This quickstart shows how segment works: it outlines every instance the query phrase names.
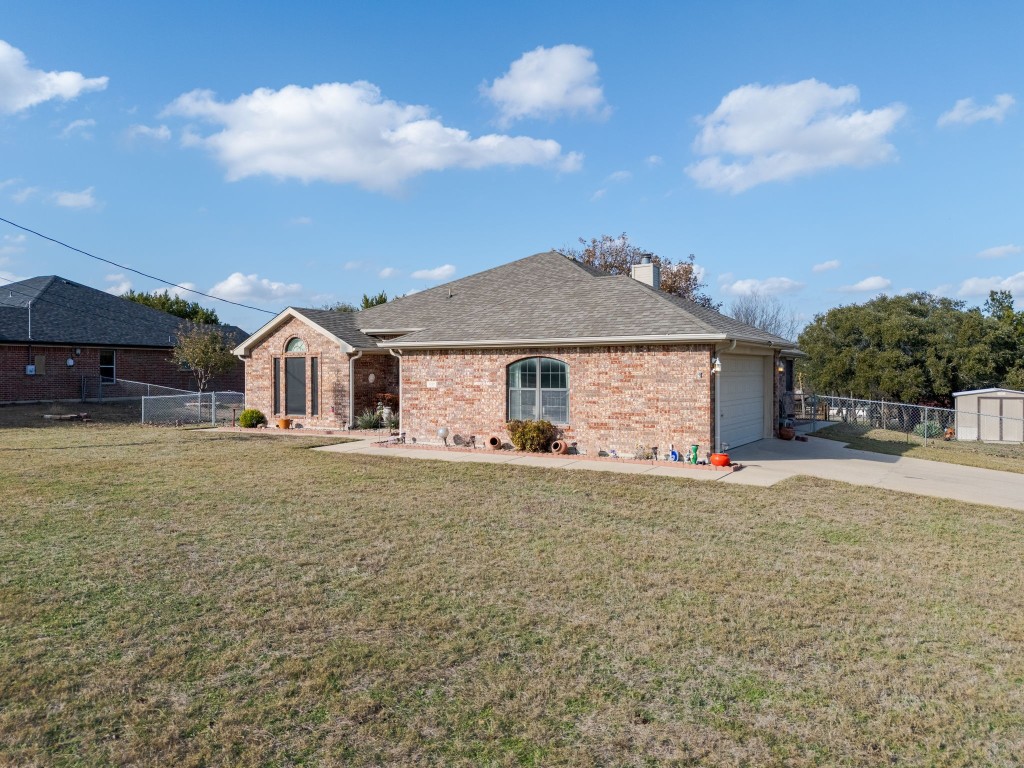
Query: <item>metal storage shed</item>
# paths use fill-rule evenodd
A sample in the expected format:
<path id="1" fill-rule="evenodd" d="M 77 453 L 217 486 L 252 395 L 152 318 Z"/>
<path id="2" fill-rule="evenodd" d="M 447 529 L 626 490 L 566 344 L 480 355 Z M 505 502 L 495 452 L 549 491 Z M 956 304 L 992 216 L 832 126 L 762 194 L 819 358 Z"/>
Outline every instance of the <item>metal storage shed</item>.
<path id="1" fill-rule="evenodd" d="M 978 440 L 988 442 L 1024 443 L 1024 392 L 1002 388 L 988 388 L 954 393 L 956 412 L 956 435 L 958 440 Z"/>

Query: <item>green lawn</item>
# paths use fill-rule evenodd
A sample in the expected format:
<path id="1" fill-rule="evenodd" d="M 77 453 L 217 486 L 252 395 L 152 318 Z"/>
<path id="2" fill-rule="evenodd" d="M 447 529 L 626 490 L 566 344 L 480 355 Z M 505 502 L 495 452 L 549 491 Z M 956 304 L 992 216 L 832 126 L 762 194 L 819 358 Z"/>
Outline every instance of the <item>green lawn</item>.
<path id="1" fill-rule="evenodd" d="M 662 478 L 327 454 L 307 450 L 312 438 L 65 423 L 53 427 L 0 429 L 0 765 L 728 765 L 1020 765 L 1024 741 L 1024 521 L 1020 513 L 806 479 L 766 489 Z"/>
<path id="2" fill-rule="evenodd" d="M 1012 472 L 1024 473 L 1024 445 L 1004 443 L 986 443 L 975 441 L 944 440 L 940 437 L 925 440 L 920 436 L 903 432 L 847 423 L 837 423 L 814 432 L 818 436 L 848 443 L 850 448 L 875 452 Z"/>

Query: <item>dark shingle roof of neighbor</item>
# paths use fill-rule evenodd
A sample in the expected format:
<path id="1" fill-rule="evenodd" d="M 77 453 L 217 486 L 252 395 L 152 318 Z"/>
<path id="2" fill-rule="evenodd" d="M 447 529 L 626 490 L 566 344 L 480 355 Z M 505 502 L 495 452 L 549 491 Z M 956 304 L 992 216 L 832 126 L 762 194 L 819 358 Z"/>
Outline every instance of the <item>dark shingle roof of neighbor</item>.
<path id="1" fill-rule="evenodd" d="M 330 310 L 303 308 L 293 308 L 298 312 L 322 328 L 356 349 L 373 349 L 377 347 L 376 340 L 362 333 L 356 320 L 358 313 Z"/>
<path id="2" fill-rule="evenodd" d="M 183 323 L 181 318 L 57 276 L 40 276 L 0 286 L 0 342 L 45 344 L 132 347 L 173 347 L 175 342 L 175 334 Z M 231 342 L 237 342 L 248 335 L 236 326 L 222 325 L 221 329 Z M 29 305 L 31 301 L 31 339 L 29 335 Z"/>
<path id="3" fill-rule="evenodd" d="M 627 276 L 612 276 L 551 250 L 352 314 L 351 319 L 364 333 L 409 331 L 386 346 L 418 345 L 443 347 L 485 343 L 540 342 L 558 340 L 642 339 L 646 337 L 679 336 L 688 341 L 732 339 L 782 347 L 795 347 L 794 343 L 698 305 L 686 299 L 659 291 Z"/>

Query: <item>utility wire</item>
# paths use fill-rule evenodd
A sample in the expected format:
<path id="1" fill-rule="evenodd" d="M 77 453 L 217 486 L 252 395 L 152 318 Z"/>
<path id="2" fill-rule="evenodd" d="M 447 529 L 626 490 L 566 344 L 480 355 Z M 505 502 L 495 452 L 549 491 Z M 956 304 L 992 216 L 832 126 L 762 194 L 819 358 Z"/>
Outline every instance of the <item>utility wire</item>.
<path id="1" fill-rule="evenodd" d="M 218 301 L 244 308 L 273 315 L 278 314 L 272 311 L 237 302 L 213 295 L 175 283 L 98 256 L 78 248 L 7 219 L 0 216 L 0 221 L 4 222 L 19 229 L 91 258 L 137 274 L 175 288 Z"/>

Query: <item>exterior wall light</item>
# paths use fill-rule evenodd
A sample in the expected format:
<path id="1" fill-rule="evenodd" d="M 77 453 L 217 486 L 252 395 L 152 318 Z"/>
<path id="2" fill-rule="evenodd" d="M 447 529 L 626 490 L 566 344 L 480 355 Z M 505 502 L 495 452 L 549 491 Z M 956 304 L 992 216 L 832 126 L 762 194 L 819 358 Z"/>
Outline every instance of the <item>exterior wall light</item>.
<path id="1" fill-rule="evenodd" d="M 73 358 L 69 357 L 68 359 L 67 357 L 66 364 L 68 368 L 72 367 L 76 364 Z"/>
<path id="2" fill-rule="evenodd" d="M 721 361 L 720 358 L 716 357 L 712 361 L 712 370 L 717 373 L 720 373 L 722 369 Z"/>
<path id="3" fill-rule="evenodd" d="M 441 438 L 445 446 L 447 447 L 447 440 L 449 433 L 449 428 L 443 426 L 438 429 L 437 433 L 439 438 Z"/>

